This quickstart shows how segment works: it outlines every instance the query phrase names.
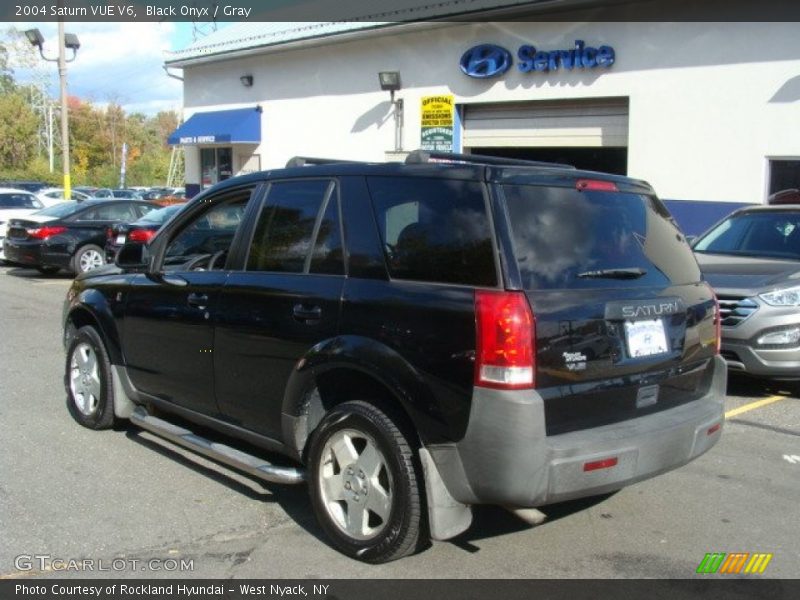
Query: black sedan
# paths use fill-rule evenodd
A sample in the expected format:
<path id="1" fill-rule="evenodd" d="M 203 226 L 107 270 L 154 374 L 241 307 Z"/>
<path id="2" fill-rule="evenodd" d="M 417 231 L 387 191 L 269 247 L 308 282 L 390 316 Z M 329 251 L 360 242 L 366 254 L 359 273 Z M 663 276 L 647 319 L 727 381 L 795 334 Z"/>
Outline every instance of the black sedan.
<path id="1" fill-rule="evenodd" d="M 105 264 L 105 245 L 107 229 L 116 223 L 133 221 L 159 207 L 151 203 L 133 200 L 94 200 L 82 202 L 66 202 L 58 204 L 23 218 L 11 219 L 4 245 L 6 261 L 33 267 L 44 273 L 51 273 L 63 269 L 79 274 L 89 271 Z"/>
<path id="2" fill-rule="evenodd" d="M 162 225 L 186 205 L 172 205 L 151 212 L 131 223 L 119 223 L 108 228 L 105 249 L 108 262 L 112 262 L 122 245 L 128 242 L 148 243 Z"/>

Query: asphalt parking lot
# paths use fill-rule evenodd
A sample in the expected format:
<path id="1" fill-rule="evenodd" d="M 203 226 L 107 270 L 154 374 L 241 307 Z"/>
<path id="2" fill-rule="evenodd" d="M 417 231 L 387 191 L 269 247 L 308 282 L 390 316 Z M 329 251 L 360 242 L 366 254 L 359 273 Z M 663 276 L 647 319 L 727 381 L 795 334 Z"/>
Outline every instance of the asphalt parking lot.
<path id="1" fill-rule="evenodd" d="M 548 521 L 532 529 L 500 508 L 484 507 L 477 510 L 473 528 L 454 541 L 435 543 L 421 554 L 382 566 L 370 566 L 347 559 L 328 546 L 311 512 L 305 487 L 266 486 L 131 427 L 95 433 L 77 426 L 67 413 L 62 380 L 64 357 L 60 342 L 61 304 L 71 279 L 66 275 L 44 276 L 35 271 L 0 265 L 0 317 L 2 324 L 0 351 L 0 532 L 0 578 L 70 577 L 313 578 L 663 578 L 711 577 L 694 573 L 707 552 L 772 552 L 772 559 L 762 577 L 800 578 L 800 540 L 797 535 L 800 497 L 800 401 L 797 387 L 736 378 L 730 381 L 725 431 L 719 444 L 700 459 L 680 469 L 595 502 L 577 502 L 547 507 Z M 84 572 L 56 571 L 34 557 L 44 555 L 64 561 L 90 559 L 110 569 Z M 167 571 L 169 559 L 192 567 L 182 572 Z M 146 567 L 151 559 L 162 560 L 160 571 Z"/>

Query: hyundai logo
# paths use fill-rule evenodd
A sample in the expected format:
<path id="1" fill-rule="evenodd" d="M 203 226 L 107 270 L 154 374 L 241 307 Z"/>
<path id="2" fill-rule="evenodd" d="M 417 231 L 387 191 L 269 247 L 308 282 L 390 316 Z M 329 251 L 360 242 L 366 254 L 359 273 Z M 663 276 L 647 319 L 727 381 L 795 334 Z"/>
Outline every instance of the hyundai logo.
<path id="1" fill-rule="evenodd" d="M 512 62 L 512 58 L 510 52 L 504 48 L 493 44 L 481 44 L 468 49 L 462 56 L 460 62 L 460 66 L 463 72 L 467 75 L 474 78 L 489 78 L 501 75 L 510 69 Z"/>

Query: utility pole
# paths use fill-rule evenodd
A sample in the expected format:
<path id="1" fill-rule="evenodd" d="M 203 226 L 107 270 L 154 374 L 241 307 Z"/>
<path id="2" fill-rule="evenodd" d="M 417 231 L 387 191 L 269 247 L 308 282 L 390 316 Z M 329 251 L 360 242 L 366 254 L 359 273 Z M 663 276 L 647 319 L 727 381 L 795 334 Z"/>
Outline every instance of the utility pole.
<path id="1" fill-rule="evenodd" d="M 69 33 L 65 34 L 63 18 L 58 23 L 58 36 L 59 52 L 57 60 L 60 84 L 61 108 L 62 150 L 63 180 L 64 195 L 65 199 L 71 199 L 70 161 L 69 156 L 68 104 L 66 73 L 66 63 L 74 60 L 80 45 L 77 35 Z M 43 49 L 44 38 L 38 28 L 24 31 L 28 41 L 34 46 L 38 47 L 40 55 L 46 61 L 55 61 L 44 56 Z M 70 59 L 66 58 L 66 48 L 71 49 L 73 53 Z M 63 2 L 59 2 L 60 7 Z"/>
<path id="2" fill-rule="evenodd" d="M 71 185 L 70 166 L 69 143 L 68 112 L 67 80 L 66 77 L 66 49 L 64 25 L 63 19 L 58 20 L 58 43 L 59 47 L 58 66 L 60 85 L 61 109 L 62 158 L 64 198 L 67 200 L 71 199 Z"/>

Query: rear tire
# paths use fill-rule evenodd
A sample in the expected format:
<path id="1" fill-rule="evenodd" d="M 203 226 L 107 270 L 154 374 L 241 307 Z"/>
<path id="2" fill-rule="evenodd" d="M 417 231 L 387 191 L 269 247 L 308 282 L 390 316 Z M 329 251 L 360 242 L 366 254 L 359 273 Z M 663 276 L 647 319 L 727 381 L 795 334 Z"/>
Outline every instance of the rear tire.
<path id="1" fill-rule="evenodd" d="M 98 430 L 111 428 L 115 423 L 114 400 L 110 362 L 101 337 L 92 326 L 84 326 L 77 330 L 68 348 L 65 370 L 65 382 L 68 409 L 72 417 L 81 425 L 88 428 Z"/>
<path id="2" fill-rule="evenodd" d="M 350 401 L 337 406 L 328 412 L 315 431 L 311 440 L 308 460 L 310 476 L 309 487 L 312 505 L 319 522 L 336 548 L 346 555 L 368 563 L 384 563 L 413 553 L 419 548 L 423 521 L 419 469 L 412 445 L 395 421 L 380 408 L 363 401 Z"/>
<path id="3" fill-rule="evenodd" d="M 88 244 L 78 249 L 72 259 L 71 264 L 72 271 L 77 275 L 96 269 L 106 264 L 105 255 L 104 250 L 93 244 Z"/>

